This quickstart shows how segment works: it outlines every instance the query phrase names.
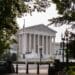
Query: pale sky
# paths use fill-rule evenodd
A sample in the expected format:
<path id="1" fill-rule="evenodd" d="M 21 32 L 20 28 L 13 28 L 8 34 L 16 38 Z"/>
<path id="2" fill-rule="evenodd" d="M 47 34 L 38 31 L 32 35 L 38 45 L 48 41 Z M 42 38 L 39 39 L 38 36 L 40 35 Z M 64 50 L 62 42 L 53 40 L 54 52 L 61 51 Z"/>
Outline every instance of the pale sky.
<path id="1" fill-rule="evenodd" d="M 17 18 L 17 22 L 19 26 L 19 28 L 23 28 L 24 20 L 25 18 L 25 27 L 32 26 L 39 24 L 45 24 L 45 25 L 49 24 L 49 23 L 48 19 L 52 19 L 51 18 L 59 16 L 58 14 L 57 16 L 57 13 L 56 8 L 54 4 L 50 4 L 52 5 L 50 7 L 46 9 L 46 12 L 38 12 L 36 11 L 32 13 L 32 17 L 30 14 L 26 14 L 28 15 L 24 17 L 23 15 L 22 18 Z M 56 38 L 56 42 L 60 42 L 61 38 L 61 33 L 65 33 L 64 32 L 67 26 L 65 25 L 61 27 L 58 27 L 50 26 L 51 28 L 57 31 Z"/>
<path id="2" fill-rule="evenodd" d="M 49 23 L 48 20 L 49 18 L 53 18 L 53 17 L 57 16 L 57 12 L 54 10 L 56 9 L 54 4 L 53 4 L 48 8 L 47 8 L 46 12 L 41 12 L 41 13 L 36 11 L 32 13 L 32 17 L 30 14 L 26 14 L 28 15 L 24 17 L 22 15 L 22 18 L 19 18 L 17 19 L 19 27 L 22 28 L 24 23 L 24 18 L 25 20 L 25 25 L 26 27 L 39 24 L 43 24 L 47 25 Z"/>

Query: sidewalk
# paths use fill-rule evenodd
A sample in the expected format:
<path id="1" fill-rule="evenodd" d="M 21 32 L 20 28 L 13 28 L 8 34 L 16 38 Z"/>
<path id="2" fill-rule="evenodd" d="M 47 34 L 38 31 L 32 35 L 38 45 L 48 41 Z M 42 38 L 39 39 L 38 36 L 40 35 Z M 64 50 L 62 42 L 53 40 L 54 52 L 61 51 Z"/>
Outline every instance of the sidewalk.
<path id="1" fill-rule="evenodd" d="M 38 74 L 32 73 L 28 74 L 22 73 L 18 73 L 20 74 L 8 74 L 11 75 L 38 75 Z M 43 74 L 39 74 L 40 75 L 47 75 L 49 74 L 45 74 L 41 73 Z"/>
<path id="2" fill-rule="evenodd" d="M 38 74 L 37 74 L 37 70 L 35 69 L 31 69 L 30 71 L 29 69 L 29 74 L 26 74 L 25 70 L 20 70 L 18 74 L 14 73 L 16 74 L 8 74 L 10 75 L 48 75 L 48 69 L 40 69 L 40 73 Z"/>
<path id="3" fill-rule="evenodd" d="M 33 64 L 35 65 L 29 65 L 29 71 L 28 69 L 29 73 L 27 74 L 26 73 L 26 65 L 17 65 L 19 66 L 18 69 L 19 67 L 18 72 L 20 73 L 16 74 L 17 73 L 13 74 L 8 74 L 10 75 L 38 75 L 37 72 L 37 65 Z M 40 65 L 39 70 L 39 75 L 48 75 L 48 65 Z M 14 64 L 14 68 L 17 68 L 15 66 Z"/>

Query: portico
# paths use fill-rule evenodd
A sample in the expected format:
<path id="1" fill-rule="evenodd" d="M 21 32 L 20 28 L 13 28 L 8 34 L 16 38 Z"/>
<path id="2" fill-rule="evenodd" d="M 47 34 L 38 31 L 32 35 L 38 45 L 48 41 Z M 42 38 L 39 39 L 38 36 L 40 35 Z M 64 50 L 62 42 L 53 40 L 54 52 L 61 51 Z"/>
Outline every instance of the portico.
<path id="1" fill-rule="evenodd" d="M 19 55 L 22 54 L 24 54 L 34 52 L 38 54 L 39 56 L 40 52 L 40 48 L 42 48 L 42 54 L 45 55 L 52 55 L 55 49 L 54 50 L 55 46 L 54 48 L 55 42 L 55 37 L 56 31 L 53 30 L 44 25 L 40 24 L 42 25 L 38 25 L 25 28 L 24 30 L 22 29 L 18 32 L 18 36 L 19 42 L 18 41 L 19 47 Z"/>

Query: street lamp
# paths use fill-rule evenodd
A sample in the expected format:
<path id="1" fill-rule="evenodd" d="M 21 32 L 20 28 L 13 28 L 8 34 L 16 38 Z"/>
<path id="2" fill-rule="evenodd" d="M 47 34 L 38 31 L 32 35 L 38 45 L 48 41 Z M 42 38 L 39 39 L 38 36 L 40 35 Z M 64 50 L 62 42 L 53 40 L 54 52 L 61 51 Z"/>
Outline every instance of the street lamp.
<path id="1" fill-rule="evenodd" d="M 69 62 L 69 55 L 68 50 L 69 38 L 69 34 L 67 30 L 66 30 L 65 34 L 66 46 L 66 70 L 70 69 L 69 68 L 68 64 Z"/>
<path id="2" fill-rule="evenodd" d="M 63 49 L 62 54 L 62 59 L 64 63 L 64 52 L 65 42 L 65 38 L 63 36 L 62 41 L 62 51 Z"/>
<path id="3" fill-rule="evenodd" d="M 69 32 L 66 30 L 64 37 L 62 37 L 62 46 L 63 54 L 62 52 L 63 63 L 64 61 L 64 49 L 66 52 L 66 70 L 70 69 L 69 68 L 68 64 L 69 62 L 69 53 L 68 49 L 69 39 Z"/>
<path id="4" fill-rule="evenodd" d="M 42 48 L 40 48 L 40 61 L 41 63 L 42 53 Z"/>
<path id="5" fill-rule="evenodd" d="M 62 42 L 60 44 L 61 49 L 59 50 L 62 50 L 62 60 L 64 63 L 64 56 L 65 44 L 65 37 L 62 33 L 61 38 Z"/>

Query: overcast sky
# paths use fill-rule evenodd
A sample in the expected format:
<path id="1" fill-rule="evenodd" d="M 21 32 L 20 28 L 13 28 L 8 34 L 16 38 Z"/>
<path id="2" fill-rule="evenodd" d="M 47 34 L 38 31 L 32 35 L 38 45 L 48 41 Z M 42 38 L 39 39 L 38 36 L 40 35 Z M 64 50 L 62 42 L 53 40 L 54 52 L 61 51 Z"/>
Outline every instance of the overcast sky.
<path id="1" fill-rule="evenodd" d="M 19 26 L 19 28 L 23 28 L 24 20 L 25 18 L 25 27 L 32 26 L 39 24 L 45 24 L 45 25 L 49 24 L 49 23 L 48 19 L 52 19 L 51 18 L 59 16 L 57 13 L 56 8 L 54 4 L 50 4 L 52 5 L 48 8 L 47 8 L 46 12 L 41 12 L 41 13 L 36 11 L 32 13 L 32 17 L 30 14 L 26 14 L 28 15 L 24 17 L 23 15 L 22 18 L 17 18 L 17 22 Z M 56 38 L 56 42 L 60 42 L 61 38 L 61 34 L 64 33 L 65 29 L 69 27 L 65 25 L 61 27 L 58 27 L 50 26 L 51 28 L 57 31 Z"/>

